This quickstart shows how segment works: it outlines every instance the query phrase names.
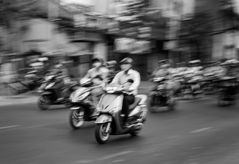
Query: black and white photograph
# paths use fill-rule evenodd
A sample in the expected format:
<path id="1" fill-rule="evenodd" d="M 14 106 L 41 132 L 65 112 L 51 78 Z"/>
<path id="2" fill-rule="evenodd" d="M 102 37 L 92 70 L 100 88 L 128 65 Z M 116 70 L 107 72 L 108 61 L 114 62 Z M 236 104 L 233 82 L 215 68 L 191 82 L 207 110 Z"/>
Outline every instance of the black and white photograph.
<path id="1" fill-rule="evenodd" d="M 0 0 L 0 164 L 239 164 L 239 0 Z"/>

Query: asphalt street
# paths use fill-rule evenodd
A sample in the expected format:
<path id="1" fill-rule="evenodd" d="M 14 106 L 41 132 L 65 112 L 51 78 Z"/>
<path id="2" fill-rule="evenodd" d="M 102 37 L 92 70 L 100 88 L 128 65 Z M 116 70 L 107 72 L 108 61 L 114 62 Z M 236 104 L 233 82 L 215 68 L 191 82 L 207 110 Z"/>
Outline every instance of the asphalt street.
<path id="1" fill-rule="evenodd" d="M 16 105 L 0 106 L 0 163 L 3 164 L 108 164 L 113 163 L 146 164 L 238 164 L 239 162 L 239 105 L 225 108 L 215 106 L 216 102 L 213 98 L 204 98 L 196 101 L 180 101 L 175 112 L 169 112 L 149 113 L 147 123 L 138 137 L 132 137 L 128 135 L 118 136 L 112 136 L 109 143 L 105 145 L 98 145 L 94 138 L 94 123 L 87 123 L 82 129 L 76 130 L 72 130 L 69 125 L 68 120 L 69 110 L 64 108 L 55 107 L 47 111 L 40 111 L 35 102 Z"/>

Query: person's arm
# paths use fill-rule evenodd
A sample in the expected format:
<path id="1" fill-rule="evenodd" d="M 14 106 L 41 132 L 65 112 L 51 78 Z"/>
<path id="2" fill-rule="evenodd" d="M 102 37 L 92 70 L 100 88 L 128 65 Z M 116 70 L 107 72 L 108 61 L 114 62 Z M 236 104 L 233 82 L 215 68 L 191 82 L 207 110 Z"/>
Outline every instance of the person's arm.
<path id="1" fill-rule="evenodd" d="M 107 82 L 108 78 L 109 70 L 107 68 L 103 68 L 103 70 L 102 77 L 104 82 Z"/>
<path id="2" fill-rule="evenodd" d="M 133 78 L 134 81 L 130 87 L 129 86 L 129 90 L 134 91 L 132 90 L 137 90 L 139 87 L 141 81 L 140 74 L 137 72 L 135 72 L 134 79 Z"/>
<path id="3" fill-rule="evenodd" d="M 86 79 L 90 78 L 90 70 L 88 70 L 86 74 L 83 78 L 87 78 Z"/>
<path id="4" fill-rule="evenodd" d="M 119 84 L 119 80 L 121 72 L 120 74 L 120 72 L 116 74 L 116 75 L 113 79 L 111 83 L 112 84 Z"/>

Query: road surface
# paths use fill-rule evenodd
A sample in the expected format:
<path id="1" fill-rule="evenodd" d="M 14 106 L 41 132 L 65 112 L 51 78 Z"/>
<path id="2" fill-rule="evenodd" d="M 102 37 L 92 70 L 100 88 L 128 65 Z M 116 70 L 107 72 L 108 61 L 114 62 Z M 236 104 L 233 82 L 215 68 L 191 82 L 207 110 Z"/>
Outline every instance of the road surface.
<path id="1" fill-rule="evenodd" d="M 134 138 L 128 135 L 118 136 L 111 137 L 110 142 L 105 145 L 98 145 L 94 138 L 94 123 L 86 123 L 85 127 L 79 130 L 72 130 L 69 125 L 68 120 L 69 110 L 62 108 L 56 108 L 46 111 L 40 111 L 37 107 L 35 102 L 17 105 L 0 106 L 0 164 L 103 164 L 118 163 L 141 164 L 233 164 L 239 164 L 239 106 L 220 108 L 216 106 L 214 98 L 205 98 L 197 101 L 180 101 L 176 111 L 170 112 L 149 114 L 147 122 L 139 136 Z"/>

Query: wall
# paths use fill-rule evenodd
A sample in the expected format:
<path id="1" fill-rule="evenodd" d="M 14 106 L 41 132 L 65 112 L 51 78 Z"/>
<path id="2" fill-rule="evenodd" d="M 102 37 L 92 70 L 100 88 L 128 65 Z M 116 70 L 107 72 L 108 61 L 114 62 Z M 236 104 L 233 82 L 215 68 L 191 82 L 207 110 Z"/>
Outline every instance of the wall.
<path id="1" fill-rule="evenodd" d="M 102 58 L 103 60 L 107 60 L 108 52 L 107 51 L 107 47 L 106 43 L 102 42 L 97 42 L 99 43 L 95 43 L 94 50 L 94 57 Z"/>
<path id="2" fill-rule="evenodd" d="M 68 37 L 65 33 L 61 33 L 56 30 L 56 26 L 55 24 L 44 19 L 33 19 L 26 22 L 24 23 L 28 25 L 28 30 L 22 35 L 20 45 L 21 43 L 21 48 L 19 51 L 23 53 L 24 52 L 30 51 L 31 49 L 35 49 L 44 52 L 56 52 L 69 53 L 78 50 L 77 46 L 74 45 L 70 43 L 70 41 Z"/>

